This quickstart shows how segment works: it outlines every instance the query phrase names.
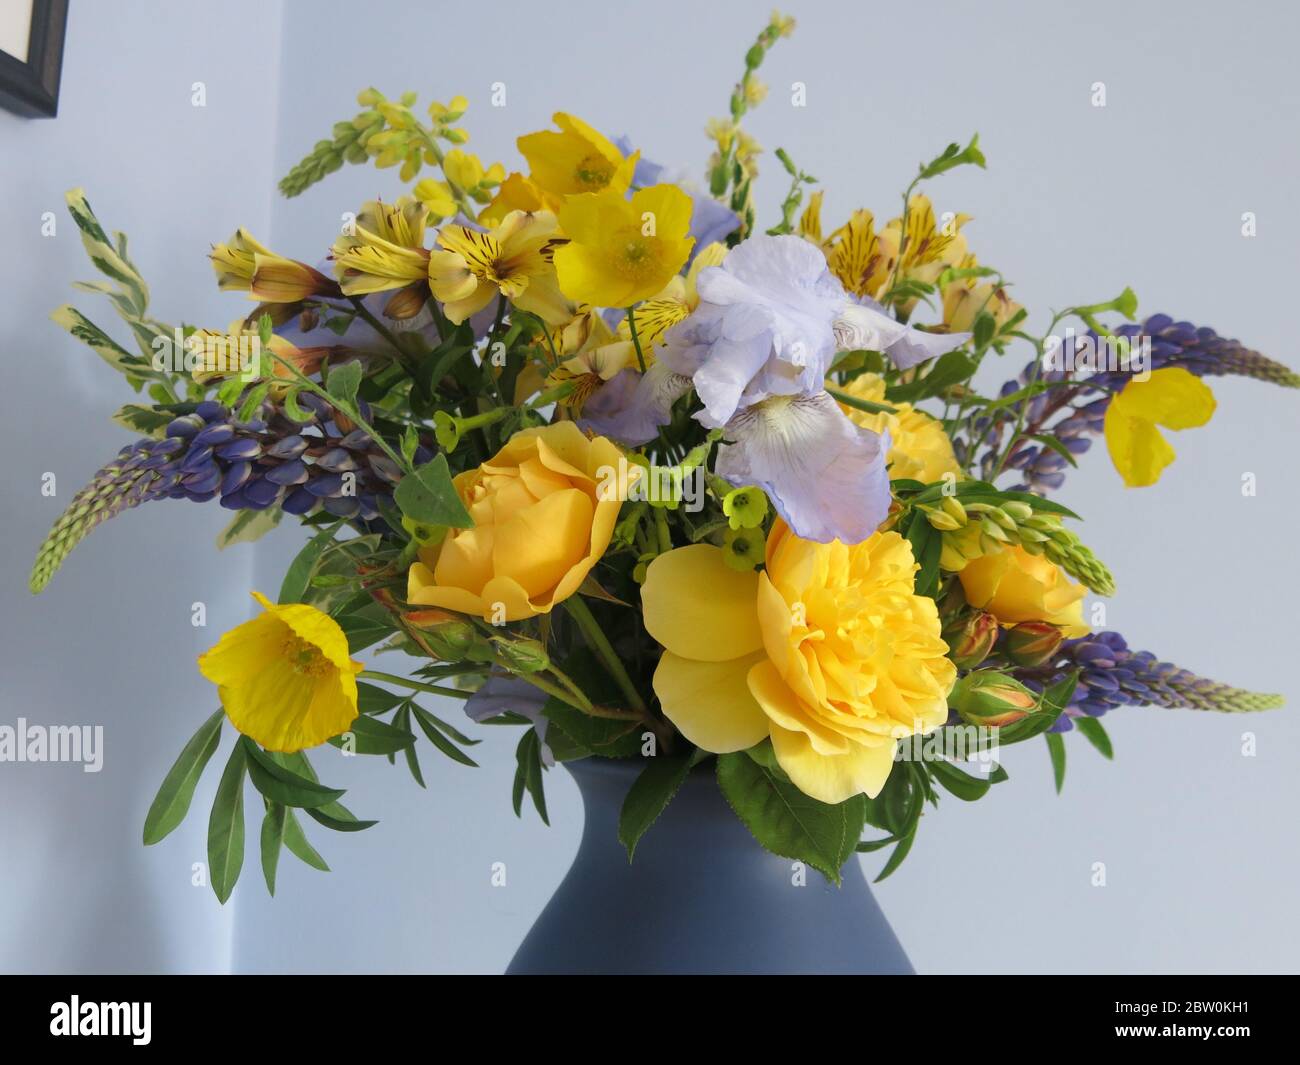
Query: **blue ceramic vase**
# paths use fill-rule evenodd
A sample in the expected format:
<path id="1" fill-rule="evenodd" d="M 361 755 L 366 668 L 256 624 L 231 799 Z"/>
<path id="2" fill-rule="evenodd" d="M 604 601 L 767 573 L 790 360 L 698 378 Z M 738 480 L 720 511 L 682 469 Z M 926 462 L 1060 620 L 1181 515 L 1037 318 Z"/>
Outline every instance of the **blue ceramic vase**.
<path id="1" fill-rule="evenodd" d="M 911 974 L 913 968 L 875 900 L 856 860 L 847 863 L 840 888 L 829 884 L 813 869 L 798 877 L 793 862 L 764 851 L 725 803 L 709 765 L 694 770 L 657 822 L 643 835 L 631 864 L 617 836 L 621 803 L 641 767 L 636 760 L 587 759 L 564 764 L 579 785 L 585 809 L 584 832 L 573 865 L 519 948 L 507 971 L 511 974 L 757 974 L 762 973 Z"/>

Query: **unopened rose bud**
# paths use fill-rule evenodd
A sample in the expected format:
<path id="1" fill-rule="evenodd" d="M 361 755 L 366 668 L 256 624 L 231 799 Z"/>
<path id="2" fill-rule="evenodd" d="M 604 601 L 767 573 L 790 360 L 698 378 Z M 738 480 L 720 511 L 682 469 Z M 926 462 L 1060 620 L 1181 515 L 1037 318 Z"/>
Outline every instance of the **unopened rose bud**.
<path id="1" fill-rule="evenodd" d="M 1062 630 L 1057 626 L 1045 621 L 1030 621 L 1020 623 L 1008 630 L 1004 638 L 1004 650 L 1007 656 L 1018 665 L 1027 666 L 1041 665 L 1055 656 L 1060 647 L 1064 637 Z"/>
<path id="2" fill-rule="evenodd" d="M 950 629 L 946 629 L 943 638 L 949 643 L 949 657 L 960 669 L 973 669 L 984 661 L 992 650 L 998 638 L 999 628 L 997 618 L 985 611 L 977 611 L 963 619 L 959 619 Z"/>
<path id="3" fill-rule="evenodd" d="M 491 657 L 489 643 L 471 621 L 458 614 L 436 609 L 427 609 L 408 612 L 402 615 L 404 622 L 417 631 L 430 652 L 440 660 L 450 662 L 462 661 L 467 659 L 481 661 Z"/>
<path id="4" fill-rule="evenodd" d="M 547 668 L 551 664 L 544 646 L 539 641 L 530 639 L 498 640 L 496 646 L 499 660 L 514 672 L 523 673 L 533 673 Z"/>
<path id="5" fill-rule="evenodd" d="M 970 673 L 958 680 L 949 697 L 949 704 L 968 723 L 987 726 L 1005 726 L 1026 717 L 1037 708 L 1038 698 L 1035 693 L 1013 678 L 993 670 L 982 670 Z"/>

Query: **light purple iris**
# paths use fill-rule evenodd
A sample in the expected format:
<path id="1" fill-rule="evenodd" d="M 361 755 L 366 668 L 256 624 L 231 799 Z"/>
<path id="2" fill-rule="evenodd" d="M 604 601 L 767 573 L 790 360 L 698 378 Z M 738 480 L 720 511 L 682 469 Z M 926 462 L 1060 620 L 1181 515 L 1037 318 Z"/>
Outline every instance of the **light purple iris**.
<path id="1" fill-rule="evenodd" d="M 691 378 L 674 373 L 662 362 L 654 362 L 644 374 L 635 369 L 624 369 L 600 387 L 585 404 L 579 423 L 582 428 L 618 441 L 627 446 L 636 447 L 653 440 L 661 427 L 670 423 L 673 403 L 692 388 Z"/>
<path id="2" fill-rule="evenodd" d="M 464 708 L 467 715 L 476 722 L 481 722 L 508 712 L 515 712 L 531 721 L 541 746 L 540 752 L 543 763 L 548 766 L 555 766 L 554 754 L 545 742 L 548 722 L 541 712 L 547 697 L 539 688 L 513 675 L 493 672 L 483 686 L 469 697 Z"/>
<path id="3" fill-rule="evenodd" d="M 753 236 L 732 250 L 721 266 L 701 270 L 697 283 L 701 303 L 691 317 L 667 331 L 658 364 L 692 381 L 704 408 L 695 417 L 708 428 L 724 428 L 727 442 L 718 449 L 717 472 L 733 485 L 754 484 L 763 488 L 796 534 L 809 540 L 856 543 L 871 535 L 889 513 L 890 493 L 886 460 L 889 438 L 854 425 L 825 390 L 824 381 L 838 351 L 862 348 L 885 351 L 900 364 L 910 365 L 961 345 L 966 335 L 929 335 L 896 322 L 881 309 L 854 301 L 830 272 L 819 248 L 797 236 Z"/>

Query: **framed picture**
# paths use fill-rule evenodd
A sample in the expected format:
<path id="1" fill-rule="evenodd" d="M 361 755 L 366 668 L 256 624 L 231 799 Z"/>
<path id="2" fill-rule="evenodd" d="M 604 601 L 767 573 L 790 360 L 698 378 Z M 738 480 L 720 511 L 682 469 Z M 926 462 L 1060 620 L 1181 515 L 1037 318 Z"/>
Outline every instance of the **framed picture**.
<path id="1" fill-rule="evenodd" d="M 56 116 L 68 4 L 66 0 L 5 0 L 0 6 L 0 106 L 20 115 L 31 117 L 51 117 Z"/>

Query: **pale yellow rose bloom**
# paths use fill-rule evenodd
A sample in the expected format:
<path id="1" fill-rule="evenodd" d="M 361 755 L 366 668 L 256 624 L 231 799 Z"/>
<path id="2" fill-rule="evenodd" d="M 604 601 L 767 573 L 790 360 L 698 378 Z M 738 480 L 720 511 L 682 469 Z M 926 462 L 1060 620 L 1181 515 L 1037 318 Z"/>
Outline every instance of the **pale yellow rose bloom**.
<path id="1" fill-rule="evenodd" d="M 963 472 L 955 457 L 951 441 L 938 420 L 908 403 L 891 403 L 885 399 L 885 382 L 878 374 L 864 373 L 845 385 L 833 386 L 858 399 L 894 406 L 897 413 L 868 413 L 841 403 L 841 408 L 854 423 L 876 433 L 889 432 L 891 441 L 887 462 L 891 479 L 907 478 L 929 483 L 941 480 L 947 473 L 960 478 Z"/>
<path id="2" fill-rule="evenodd" d="M 408 575 L 408 602 L 478 615 L 490 622 L 515 621 L 551 611 L 552 607 L 575 593 L 608 546 L 621 502 L 610 489 L 621 468 L 622 452 L 603 436 L 590 440 L 570 421 L 517 432 L 495 456 L 477 468 L 454 477 L 455 487 L 475 523 L 470 529 L 449 529 L 443 541 L 422 548 Z"/>
<path id="3" fill-rule="evenodd" d="M 1071 581 L 1061 569 L 1045 557 L 1033 555 L 1017 545 L 967 562 L 959 576 L 967 601 L 973 606 L 989 611 L 1005 626 L 1028 621 L 1046 621 L 1062 627 L 1067 637 L 1079 637 L 1091 630 L 1083 619 L 1082 601 L 1086 591 L 1083 585 Z"/>
<path id="4" fill-rule="evenodd" d="M 726 564 L 721 549 L 703 544 L 676 549 L 658 557 L 649 565 L 641 598 L 646 629 L 665 649 L 653 681 L 665 714 L 692 743 L 715 754 L 744 750 L 770 737 L 777 762 L 800 790 L 821 802 L 838 803 L 858 794 L 877 795 L 889 777 L 897 739 L 934 730 L 948 718 L 947 697 L 957 670 L 947 657 L 934 601 L 914 593 L 915 562 L 909 544 L 895 532 L 878 533 L 856 545 L 801 540 L 779 520 L 767 540 L 765 573 L 739 572 Z"/>

